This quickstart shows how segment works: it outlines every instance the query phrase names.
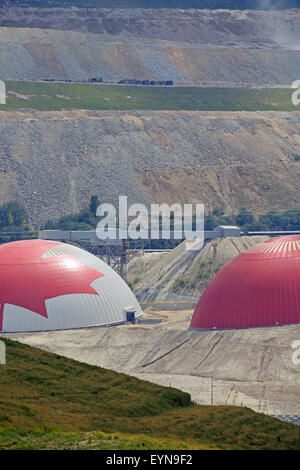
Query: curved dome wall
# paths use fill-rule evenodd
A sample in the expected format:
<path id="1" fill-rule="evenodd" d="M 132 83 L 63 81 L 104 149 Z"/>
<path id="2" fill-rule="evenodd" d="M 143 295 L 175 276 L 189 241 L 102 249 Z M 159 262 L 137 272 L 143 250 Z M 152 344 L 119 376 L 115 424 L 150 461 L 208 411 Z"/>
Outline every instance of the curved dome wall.
<path id="1" fill-rule="evenodd" d="M 200 329 L 229 329 L 285 325 L 300 323 L 300 235 L 276 238 L 266 241 L 240 254 L 219 271 L 209 284 L 198 302 L 191 321 L 191 328 Z"/>
<path id="2" fill-rule="evenodd" d="M 38 240 L 29 240 L 9 243 L 0 246 L 0 332 L 42 331 L 79 328 L 115 324 L 126 321 L 125 309 L 130 307 L 136 309 L 136 317 L 141 316 L 143 312 L 132 291 L 119 275 L 105 263 L 95 256 L 77 247 L 57 242 Z"/>

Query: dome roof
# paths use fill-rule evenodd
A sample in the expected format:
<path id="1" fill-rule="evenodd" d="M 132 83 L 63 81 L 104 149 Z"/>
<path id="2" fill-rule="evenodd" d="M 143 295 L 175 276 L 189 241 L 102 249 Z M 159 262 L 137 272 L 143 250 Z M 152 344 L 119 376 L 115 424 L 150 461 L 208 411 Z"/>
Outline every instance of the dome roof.
<path id="1" fill-rule="evenodd" d="M 300 323 L 300 235 L 274 238 L 255 246 L 240 254 L 219 271 L 209 284 L 198 302 L 191 321 L 191 328 L 202 329 L 227 329 L 272 326 Z"/>
<path id="2" fill-rule="evenodd" d="M 142 315 L 142 310 L 133 293 L 128 286 L 118 274 L 105 263 L 95 256 L 81 249 L 74 246 L 57 242 L 38 240 L 28 240 L 9 243 L 0 246 L 0 332 L 41 331 L 80 328 L 118 323 L 126 321 L 126 313 L 124 309 L 131 308 L 135 309 L 137 317 Z"/>

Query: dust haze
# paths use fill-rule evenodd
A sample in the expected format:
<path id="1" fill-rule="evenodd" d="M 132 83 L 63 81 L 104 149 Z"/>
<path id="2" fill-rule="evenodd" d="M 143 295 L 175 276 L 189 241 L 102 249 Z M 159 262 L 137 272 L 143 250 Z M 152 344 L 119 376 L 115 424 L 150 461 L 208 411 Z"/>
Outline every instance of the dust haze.
<path id="1" fill-rule="evenodd" d="M 256 3 L 255 8 L 262 10 L 276 10 L 288 8 L 299 8 L 300 6 L 300 1 L 298 0 L 257 0 Z"/>

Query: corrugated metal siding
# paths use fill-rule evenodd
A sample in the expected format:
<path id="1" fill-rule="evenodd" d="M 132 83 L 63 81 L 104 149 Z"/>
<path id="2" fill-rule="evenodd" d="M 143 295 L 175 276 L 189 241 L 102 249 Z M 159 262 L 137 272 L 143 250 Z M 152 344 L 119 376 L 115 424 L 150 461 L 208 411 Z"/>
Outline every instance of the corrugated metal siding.
<path id="1" fill-rule="evenodd" d="M 126 321 L 126 315 L 123 309 L 129 306 L 135 308 L 137 317 L 142 316 L 142 310 L 135 296 L 129 287 L 117 273 L 101 260 L 87 252 L 71 245 L 38 240 L 15 242 L 0 246 L 0 303 L 3 309 L 2 316 L 0 320 L 0 331 L 5 332 L 53 330 L 79 328 L 114 324 Z M 47 291 L 51 292 L 51 296 L 45 297 Z"/>
<path id="2" fill-rule="evenodd" d="M 273 239 L 258 245 L 239 255 L 219 271 L 207 287 L 196 307 L 191 323 L 191 328 L 202 329 L 227 329 L 272 326 L 300 323 L 300 235 Z"/>

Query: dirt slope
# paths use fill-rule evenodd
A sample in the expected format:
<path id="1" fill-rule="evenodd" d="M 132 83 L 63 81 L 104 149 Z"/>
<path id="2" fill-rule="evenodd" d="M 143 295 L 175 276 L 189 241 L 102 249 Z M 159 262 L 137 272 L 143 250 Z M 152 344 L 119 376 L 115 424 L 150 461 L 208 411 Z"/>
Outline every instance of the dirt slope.
<path id="1" fill-rule="evenodd" d="M 161 323 L 154 325 L 145 325 L 40 333 L 6 335 L 11 338 L 42 349 L 95 365 L 127 373 L 152 382 L 175 387 L 190 393 L 194 402 L 201 404 L 211 404 L 211 378 L 214 378 L 214 387 L 213 404 L 247 406 L 261 412 L 278 415 L 293 415 L 300 421 L 299 394 L 300 390 L 299 373 L 299 366 L 292 364 L 292 342 L 299 339 L 299 325 L 294 326 L 226 331 L 197 332 L 188 330 L 189 321 L 183 313 L 183 321 L 171 321 L 166 318 Z"/>
<path id="2" fill-rule="evenodd" d="M 270 11 L 188 10 L 114 9 L 67 9 L 1 8 L 0 13 L 0 75 L 2 79 L 23 79 L 34 80 L 44 78 L 81 79 L 100 75 L 107 80 L 125 78 L 171 79 L 187 84 L 230 86 L 264 86 L 289 85 L 300 77 L 300 10 Z"/>
<path id="3" fill-rule="evenodd" d="M 251 46 L 255 45 L 266 46 L 274 45 L 295 47 L 295 41 L 299 39 L 299 19 L 300 12 L 296 10 L 273 11 L 204 10 L 148 9 L 121 9 L 47 8 L 42 9 L 34 8 L 0 8 L 1 16 L 0 23 L 1 27 L 18 27 L 52 29 L 68 31 L 79 31 L 87 33 L 118 35 L 122 33 L 136 37 L 143 37 L 151 39 L 175 40 L 192 44 L 196 43 L 217 45 L 242 45 Z"/>
<path id="4" fill-rule="evenodd" d="M 157 254 L 153 253 L 141 255 L 137 256 L 130 261 L 127 271 L 127 279 L 133 283 L 135 292 L 140 301 L 145 302 L 151 302 L 185 300 L 197 301 L 200 295 L 218 270 L 240 253 L 257 244 L 267 239 L 269 237 L 258 237 L 227 238 L 217 239 L 207 243 L 201 251 L 186 251 L 184 242 L 179 245 L 170 252 Z"/>
<path id="5" fill-rule="evenodd" d="M 186 169 L 155 171 L 151 173 L 142 174 L 140 180 L 142 185 L 158 203 L 166 202 L 170 204 L 175 201 L 184 204 L 188 201 L 197 202 L 203 201 L 207 210 L 212 210 L 216 207 L 224 207 L 226 212 L 230 213 L 242 207 L 250 207 L 257 213 L 265 213 L 271 209 L 286 209 L 299 206 L 297 190 L 300 174 L 299 170 L 300 166 L 285 164 L 277 164 L 271 163 L 267 166 L 261 163 L 249 164 L 218 166 L 206 166 L 192 170 Z M 181 188 L 180 193 L 177 188 Z"/>
<path id="6" fill-rule="evenodd" d="M 205 203 L 206 211 L 221 204 L 228 214 L 237 211 L 243 205 L 258 213 L 273 209 L 291 209 L 299 206 L 299 191 L 300 163 L 294 160 L 294 156 L 300 153 L 300 113 L 295 113 L 167 112 L 135 112 L 99 111 L 25 112 L 0 113 L 0 202 L 18 199 L 28 210 L 32 223 L 39 223 L 77 210 L 87 205 L 92 194 L 97 194 L 102 202 L 112 202 L 117 205 L 119 195 L 128 195 L 130 203 L 170 202 Z"/>

